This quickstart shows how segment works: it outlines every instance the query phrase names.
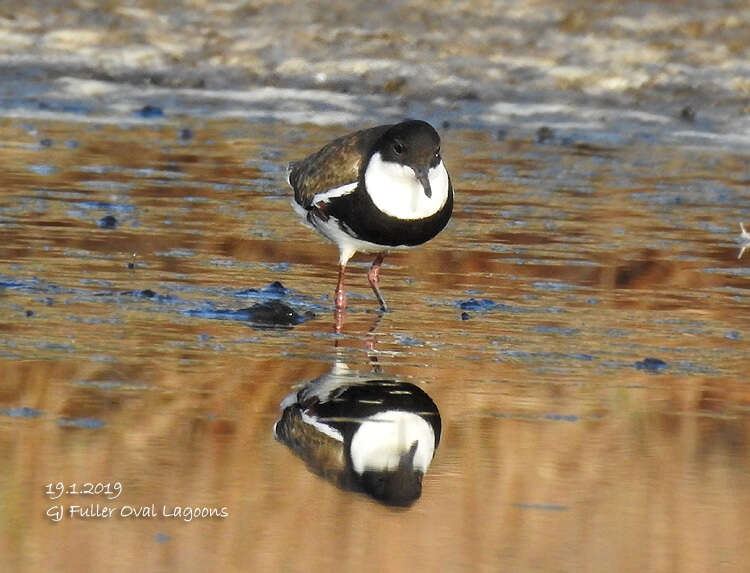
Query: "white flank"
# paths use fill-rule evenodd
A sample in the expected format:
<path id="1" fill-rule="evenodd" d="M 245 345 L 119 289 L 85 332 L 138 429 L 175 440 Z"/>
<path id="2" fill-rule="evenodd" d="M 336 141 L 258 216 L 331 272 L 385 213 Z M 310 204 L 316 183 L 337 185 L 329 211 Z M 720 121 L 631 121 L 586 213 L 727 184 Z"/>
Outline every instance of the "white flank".
<path id="1" fill-rule="evenodd" d="M 407 452 L 415 440 L 418 444 L 414 459 L 414 468 L 426 473 L 433 457 L 435 438 L 433 430 L 429 423 L 416 414 L 400 411 L 386 411 L 371 416 L 362 423 L 353 436 L 351 444 L 352 467 L 359 475 L 368 470 L 397 470 L 402 455 Z"/>
<path id="2" fill-rule="evenodd" d="M 384 161 L 379 153 L 375 153 L 371 158 L 365 172 L 365 183 L 367 191 L 375 205 L 383 212 L 391 216 L 406 220 L 413 220 L 426 218 L 434 214 L 442 208 L 448 198 L 449 184 L 448 175 L 442 161 L 435 167 L 429 170 L 428 175 L 431 187 L 432 196 L 428 198 L 425 194 L 422 186 L 417 179 L 414 170 L 410 167 L 393 162 Z"/>
<path id="3" fill-rule="evenodd" d="M 354 238 L 345 232 L 340 228 L 338 219 L 332 217 L 325 221 L 313 217 L 312 225 L 308 219 L 308 212 L 292 198 L 291 203 L 294 210 L 304 222 L 308 226 L 312 227 L 338 246 L 340 251 L 339 264 L 346 264 L 351 257 L 357 252 L 372 253 L 384 252 L 386 250 L 398 249 L 402 247 L 386 247 Z"/>
<path id="4" fill-rule="evenodd" d="M 340 265 L 345 265 L 348 261 L 356 252 L 373 253 L 378 253 L 391 248 L 357 239 L 342 230 L 337 219 L 331 217 L 326 222 L 315 218 L 314 222 L 315 228 L 338 246 L 340 251 L 339 262 Z"/>
<path id="5" fill-rule="evenodd" d="M 383 246 L 356 239 L 342 230 L 337 219 L 332 217 L 325 221 L 313 217 L 312 224 L 308 218 L 309 212 L 292 198 L 291 203 L 294 210 L 307 225 L 314 228 L 339 247 L 340 253 L 339 264 L 345 265 L 356 252 L 375 253 L 383 252 L 385 250 Z M 326 202 L 332 198 L 342 196 L 354 192 L 359 182 L 354 182 L 316 194 L 313 198 L 312 205 L 316 204 L 321 200 Z"/>

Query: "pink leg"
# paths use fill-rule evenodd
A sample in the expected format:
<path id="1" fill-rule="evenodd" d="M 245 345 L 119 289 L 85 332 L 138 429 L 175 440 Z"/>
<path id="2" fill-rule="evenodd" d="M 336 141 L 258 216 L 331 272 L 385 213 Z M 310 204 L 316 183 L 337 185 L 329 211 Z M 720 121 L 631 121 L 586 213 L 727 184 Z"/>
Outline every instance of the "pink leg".
<path id="1" fill-rule="evenodd" d="M 375 258 L 368 272 L 368 281 L 376 296 L 382 311 L 387 311 L 388 308 L 384 299 L 378 287 L 379 281 L 379 271 L 385 255 L 381 252 Z"/>
<path id="2" fill-rule="evenodd" d="M 345 266 L 343 263 L 339 268 L 338 280 L 335 292 L 334 330 L 336 333 L 340 333 L 343 326 L 343 319 L 346 306 L 346 299 L 344 289 L 344 284 Z"/>

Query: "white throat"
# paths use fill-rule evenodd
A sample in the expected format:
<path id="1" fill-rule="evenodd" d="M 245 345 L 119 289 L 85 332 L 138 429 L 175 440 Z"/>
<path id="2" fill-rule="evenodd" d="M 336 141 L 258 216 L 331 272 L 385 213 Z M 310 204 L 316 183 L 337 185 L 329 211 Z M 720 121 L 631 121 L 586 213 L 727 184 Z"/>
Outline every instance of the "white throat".
<path id="1" fill-rule="evenodd" d="M 367 470 L 396 470 L 403 454 L 409 451 L 410 446 L 417 440 L 418 444 L 413 461 L 414 468 L 426 473 L 433 457 L 435 442 L 435 437 L 431 425 L 417 414 L 400 411 L 385 411 L 369 417 L 362 423 L 353 436 L 350 449 L 353 469 L 360 475 Z"/>
<path id="2" fill-rule="evenodd" d="M 432 194 L 428 199 L 412 168 L 395 162 L 384 161 L 378 152 L 371 157 L 365 172 L 365 186 L 373 202 L 380 210 L 388 215 L 402 219 L 421 219 L 431 216 L 440 210 L 448 199 L 449 185 L 448 175 L 442 161 L 436 167 L 430 168 L 428 173 Z"/>

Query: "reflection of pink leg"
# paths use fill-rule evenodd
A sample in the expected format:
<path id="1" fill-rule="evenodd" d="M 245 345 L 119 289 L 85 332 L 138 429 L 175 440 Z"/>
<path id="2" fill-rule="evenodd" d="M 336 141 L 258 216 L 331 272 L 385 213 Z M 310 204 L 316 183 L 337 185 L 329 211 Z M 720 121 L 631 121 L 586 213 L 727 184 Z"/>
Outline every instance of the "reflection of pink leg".
<path id="1" fill-rule="evenodd" d="M 344 291 L 344 285 L 345 265 L 341 264 L 339 268 L 338 280 L 335 292 L 335 306 L 337 310 L 344 310 L 346 307 L 346 299 Z"/>
<path id="2" fill-rule="evenodd" d="M 376 330 L 383 317 L 383 313 L 377 313 L 372 326 L 368 331 L 364 343 L 364 347 L 370 352 L 369 356 L 374 372 L 381 372 L 377 357 L 374 353 L 376 350 Z"/>
<path id="3" fill-rule="evenodd" d="M 378 287 L 379 281 L 379 275 L 380 267 L 384 259 L 384 254 L 380 253 L 376 257 L 371 266 L 368 272 L 368 281 L 374 292 L 380 305 L 381 311 L 387 311 L 388 308 L 382 295 Z"/>
<path id="4" fill-rule="evenodd" d="M 335 292 L 334 330 L 336 333 L 340 333 L 343 326 L 343 319 L 346 306 L 346 299 L 344 291 L 344 285 L 345 265 L 341 264 L 339 267 L 339 271 L 338 280 Z"/>

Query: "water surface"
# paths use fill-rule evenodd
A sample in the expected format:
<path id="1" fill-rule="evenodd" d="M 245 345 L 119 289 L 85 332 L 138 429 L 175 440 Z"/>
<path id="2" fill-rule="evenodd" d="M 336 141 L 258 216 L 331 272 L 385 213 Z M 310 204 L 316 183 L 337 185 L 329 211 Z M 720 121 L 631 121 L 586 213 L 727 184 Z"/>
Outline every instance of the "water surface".
<path id="1" fill-rule="evenodd" d="M 299 223 L 290 208 L 283 167 L 346 129 L 272 122 L 155 117 L 126 123 L 1 119 L 4 164 L 0 205 L 0 453 L 0 539 L 6 567 L 17 570 L 129 569 L 147 563 L 150 570 L 356 568 L 367 562 L 375 569 L 429 568 L 574 570 L 578 569 L 736 571 L 747 561 L 748 453 L 750 434 L 747 376 L 750 325 L 747 258 L 737 260 L 740 220 L 750 221 L 747 155 L 722 148 L 666 145 L 595 144 L 577 140 L 499 137 L 494 129 L 442 129 L 444 154 L 457 190 L 455 216 L 446 230 L 426 246 L 387 257 L 380 283 L 393 311 L 381 317 L 365 277 L 368 259 L 359 257 L 349 270 L 349 307 L 343 335 L 332 335 L 332 298 L 338 252 Z M 373 368 L 424 388 L 441 408 L 444 436 L 418 502 L 407 511 L 388 509 L 363 496 L 340 490 L 313 474 L 270 434 L 281 400 L 292 387 L 329 371 L 336 358 L 363 372 Z M 226 518 L 133 517 L 49 519 L 49 507 L 93 504 L 111 507 L 227 507 Z M 278 299 L 311 319 L 291 328 L 269 330 L 224 312 Z M 53 501 L 44 487 L 58 483 L 121 482 L 124 491 L 117 499 L 67 494 Z"/>

